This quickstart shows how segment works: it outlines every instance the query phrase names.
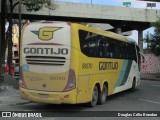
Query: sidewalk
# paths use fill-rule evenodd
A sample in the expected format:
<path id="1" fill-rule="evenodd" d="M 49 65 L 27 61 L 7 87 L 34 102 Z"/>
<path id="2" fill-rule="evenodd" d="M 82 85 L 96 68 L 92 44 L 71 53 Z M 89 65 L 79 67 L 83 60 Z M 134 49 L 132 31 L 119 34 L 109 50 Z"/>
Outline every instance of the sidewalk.
<path id="1" fill-rule="evenodd" d="M 19 90 L 18 90 L 14 88 L 13 87 L 13 86 L 6 85 L 2 86 L 4 87 L 4 90 L 0 92 L 0 106 L 6 106 L 13 105 L 22 104 L 26 104 L 30 102 L 31 101 L 25 100 L 20 98 Z"/>
<path id="2" fill-rule="evenodd" d="M 149 80 L 160 81 L 160 74 L 148 73 L 141 73 L 141 80 Z"/>
<path id="3" fill-rule="evenodd" d="M 5 75 L 4 79 L 5 78 L 3 86 L 0 87 L 0 106 L 7 106 L 11 105 L 24 104 L 30 103 L 30 102 L 29 100 L 25 100 L 20 98 L 20 95 L 18 87 L 18 81 L 14 79 L 10 76 L 9 75 Z"/>
<path id="4" fill-rule="evenodd" d="M 4 77 L 4 84 L 12 86 L 14 86 L 14 88 L 18 89 L 19 87 L 19 81 L 14 78 L 11 76 L 7 74 L 5 74 Z"/>

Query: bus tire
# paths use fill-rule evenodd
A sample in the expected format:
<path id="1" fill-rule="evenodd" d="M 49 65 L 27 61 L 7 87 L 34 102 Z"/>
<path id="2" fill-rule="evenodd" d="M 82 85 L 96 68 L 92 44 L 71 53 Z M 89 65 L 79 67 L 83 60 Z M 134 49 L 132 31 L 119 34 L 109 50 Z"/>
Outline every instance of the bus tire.
<path id="1" fill-rule="evenodd" d="M 102 93 L 100 90 L 98 98 L 98 104 L 100 104 L 101 105 L 106 103 L 106 101 L 108 94 L 108 88 L 106 84 L 103 84 Z"/>
<path id="2" fill-rule="evenodd" d="M 92 98 L 90 102 L 87 104 L 91 107 L 95 107 L 97 105 L 98 97 L 98 89 L 97 85 L 95 85 L 93 90 L 92 93 Z"/>
<path id="3" fill-rule="evenodd" d="M 134 91 L 136 86 L 136 78 L 134 76 L 132 84 L 131 91 Z"/>

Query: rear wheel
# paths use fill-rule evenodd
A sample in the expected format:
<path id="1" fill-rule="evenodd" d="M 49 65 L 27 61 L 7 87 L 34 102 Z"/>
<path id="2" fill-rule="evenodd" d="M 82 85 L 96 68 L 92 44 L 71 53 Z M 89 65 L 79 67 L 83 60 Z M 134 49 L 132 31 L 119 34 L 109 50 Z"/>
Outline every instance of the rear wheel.
<path id="1" fill-rule="evenodd" d="M 98 103 L 102 105 L 102 104 L 106 103 L 106 101 L 108 93 L 108 89 L 107 85 L 104 84 L 102 89 L 102 93 L 100 90 L 98 98 Z"/>
<path id="2" fill-rule="evenodd" d="M 89 103 L 88 102 L 89 106 L 94 107 L 96 106 L 98 99 L 98 88 L 95 84 L 92 94 L 92 98 L 90 102 Z"/>

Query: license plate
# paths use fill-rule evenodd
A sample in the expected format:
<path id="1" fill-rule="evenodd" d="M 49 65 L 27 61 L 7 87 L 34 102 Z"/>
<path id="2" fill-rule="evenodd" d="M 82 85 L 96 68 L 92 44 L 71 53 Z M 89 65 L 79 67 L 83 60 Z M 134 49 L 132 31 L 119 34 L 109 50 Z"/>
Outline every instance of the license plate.
<path id="1" fill-rule="evenodd" d="M 48 98 L 48 94 L 39 94 L 39 97 L 42 98 Z"/>

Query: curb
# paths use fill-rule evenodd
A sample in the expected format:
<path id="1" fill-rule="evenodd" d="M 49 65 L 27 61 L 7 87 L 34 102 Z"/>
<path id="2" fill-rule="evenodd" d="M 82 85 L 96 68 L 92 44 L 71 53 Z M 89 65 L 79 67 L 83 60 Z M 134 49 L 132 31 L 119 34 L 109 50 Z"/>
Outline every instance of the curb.
<path id="1" fill-rule="evenodd" d="M 140 78 L 140 80 L 147 80 L 156 81 L 160 81 L 160 78 Z"/>

